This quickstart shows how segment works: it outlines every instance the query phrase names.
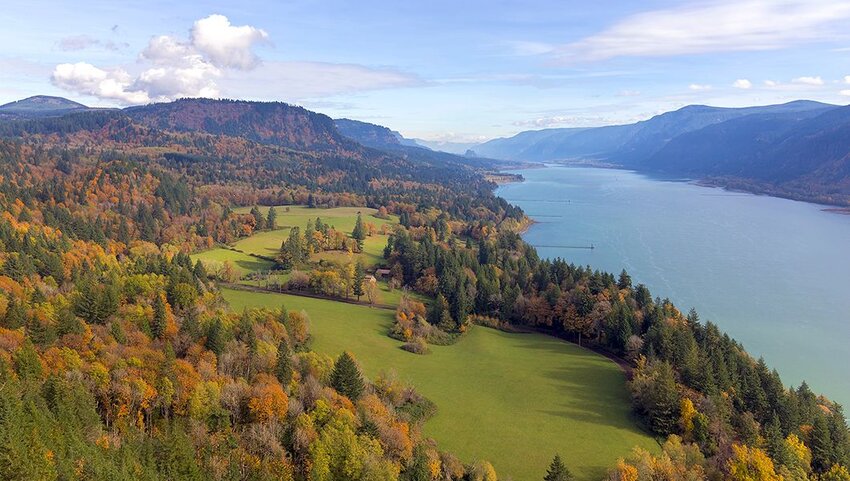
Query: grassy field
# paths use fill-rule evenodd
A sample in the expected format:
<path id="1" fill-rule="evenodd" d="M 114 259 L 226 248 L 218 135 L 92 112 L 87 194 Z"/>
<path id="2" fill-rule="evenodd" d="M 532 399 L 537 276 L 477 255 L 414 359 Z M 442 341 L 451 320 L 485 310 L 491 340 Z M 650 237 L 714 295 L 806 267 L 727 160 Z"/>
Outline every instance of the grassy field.
<path id="1" fill-rule="evenodd" d="M 357 213 L 361 211 L 364 222 L 375 224 L 378 229 L 385 224 L 398 224 L 397 216 L 390 216 L 390 219 L 380 219 L 373 216 L 377 210 L 363 207 L 344 207 L 325 209 L 315 208 L 311 209 L 303 206 L 275 206 L 277 215 L 276 230 L 260 232 L 234 243 L 234 247 L 245 252 L 274 257 L 278 252 L 283 241 L 287 238 L 292 227 L 299 227 L 303 230 L 309 221 L 314 221 L 318 217 L 325 223 L 342 232 L 349 233 L 354 229 Z M 377 234 L 366 238 L 364 242 L 364 249 L 362 253 L 350 256 L 347 252 L 328 251 L 313 255 L 314 260 L 323 259 L 336 262 L 346 262 L 361 259 L 367 267 L 377 265 L 382 258 L 383 250 L 387 242 L 387 236 Z M 248 213 L 251 207 L 235 209 L 236 213 Z M 260 211 L 266 216 L 269 209 L 261 206 Z"/>
<path id="2" fill-rule="evenodd" d="M 389 311 L 294 296 L 223 290 L 225 298 L 235 310 L 253 306 L 280 307 L 306 310 L 310 316 L 314 350 L 334 356 L 345 350 L 352 351 L 370 377 L 390 368 L 438 405 L 439 413 L 425 425 L 425 434 L 437 440 L 441 448 L 453 452 L 467 462 L 483 459 L 491 460 L 502 478 L 517 481 L 542 479 L 554 454 L 559 453 L 579 480 L 600 479 L 619 457 L 625 455 L 636 445 L 655 450 L 655 442 L 636 427 L 629 415 L 629 402 L 622 373 L 616 365 L 603 357 L 551 337 L 533 334 L 510 334 L 477 326 L 454 346 L 431 346 L 432 354 L 422 356 L 400 350 L 401 343 L 385 335 L 394 315 Z"/>
<path id="3" fill-rule="evenodd" d="M 210 262 L 219 262 L 230 261 L 234 266 L 240 276 L 245 275 L 254 271 L 271 269 L 274 264 L 269 261 L 251 256 L 247 254 L 238 252 L 223 248 L 215 248 L 196 253 L 191 255 L 193 262 L 200 260 L 205 263 Z"/>

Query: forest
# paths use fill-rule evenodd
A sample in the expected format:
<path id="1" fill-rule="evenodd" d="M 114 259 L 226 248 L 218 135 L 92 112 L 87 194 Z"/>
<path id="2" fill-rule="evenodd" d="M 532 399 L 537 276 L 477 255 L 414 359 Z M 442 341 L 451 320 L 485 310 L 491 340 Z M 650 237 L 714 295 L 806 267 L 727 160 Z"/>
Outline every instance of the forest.
<path id="1" fill-rule="evenodd" d="M 189 254 L 233 242 L 276 225 L 271 213 L 243 212 L 249 206 L 367 207 L 397 218 L 380 259 L 392 282 L 423 299 L 402 298 L 391 334 L 410 342 L 412 351 L 463 336 L 470 329 L 545 332 L 615 357 L 627 370 L 635 415 L 662 443 L 656 452 L 639 449 L 610 467 L 610 480 L 850 480 L 850 440 L 843 409 L 805 386 L 787 387 L 772 369 L 695 312 L 684 313 L 623 273 L 614 275 L 559 259 L 542 259 L 518 234 L 527 221 L 523 211 L 494 196 L 484 168 L 439 161 L 411 160 L 344 140 L 323 117 L 283 104 L 186 100 L 132 111 L 84 112 L 62 117 L 0 123 L 0 260 L 0 478 L 14 480 L 96 479 L 497 480 L 499 475 L 487 461 L 465 463 L 422 435 L 421 427 L 436 408 L 413 387 L 390 378 L 367 379 L 350 352 L 334 358 L 311 351 L 310 313 L 275 308 L 230 311 L 204 262 L 193 262 Z M 311 223 L 308 238 L 294 229 L 275 262 L 287 271 L 321 248 L 359 250 L 366 234 L 361 219 L 350 233 Z M 556 456 L 543 480 L 571 480 L 569 468 Z M 268 137 L 256 126 L 270 121 L 283 136 Z M 224 124 L 204 120 L 212 117 L 230 119 Z"/>

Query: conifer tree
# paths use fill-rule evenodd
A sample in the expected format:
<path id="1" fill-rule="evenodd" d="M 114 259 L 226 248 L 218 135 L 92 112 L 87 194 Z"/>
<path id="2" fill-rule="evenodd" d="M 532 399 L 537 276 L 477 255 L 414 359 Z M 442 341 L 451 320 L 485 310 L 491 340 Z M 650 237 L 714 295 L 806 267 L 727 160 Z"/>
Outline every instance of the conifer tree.
<path id="1" fill-rule="evenodd" d="M 353 400 L 357 400 L 362 395 L 365 385 L 360 371 L 355 361 L 348 352 L 343 352 L 335 363 L 331 378 L 331 383 L 332 387 L 342 394 Z"/>
<path id="2" fill-rule="evenodd" d="M 152 334 L 155 339 L 161 339 L 165 331 L 167 320 L 167 314 L 166 307 L 161 295 L 156 295 L 153 308 L 154 308 L 153 318 L 150 325 Z"/>
<path id="3" fill-rule="evenodd" d="M 269 209 L 266 220 L 266 228 L 272 230 L 276 229 L 276 222 L 277 214 L 275 209 L 272 205 Z"/>
<path id="4" fill-rule="evenodd" d="M 362 251 L 363 247 L 363 243 L 366 237 L 366 233 L 365 228 L 363 224 L 361 213 L 358 212 L 356 222 L 352 233 L 352 237 L 357 241 L 358 249 Z"/>
<path id="5" fill-rule="evenodd" d="M 206 340 L 205 347 L 216 354 L 217 356 L 220 355 L 224 347 L 224 339 L 223 326 L 221 320 L 217 319 L 214 323 L 212 323 L 208 331 Z"/>
<path id="6" fill-rule="evenodd" d="M 570 481 L 574 479 L 573 476 L 569 470 L 563 463 L 559 455 L 556 455 L 550 465 L 546 475 L 543 481 Z"/>
<path id="7" fill-rule="evenodd" d="M 364 268 L 362 262 L 358 260 L 355 266 L 354 276 L 353 281 L 353 293 L 359 301 L 362 295 L 364 295 L 364 285 L 365 275 Z"/>

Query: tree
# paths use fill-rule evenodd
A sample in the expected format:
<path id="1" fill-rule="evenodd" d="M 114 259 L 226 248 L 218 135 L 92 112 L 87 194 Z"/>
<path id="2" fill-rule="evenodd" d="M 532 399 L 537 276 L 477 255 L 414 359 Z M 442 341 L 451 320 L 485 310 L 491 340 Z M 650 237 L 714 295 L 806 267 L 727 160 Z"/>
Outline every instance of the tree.
<path id="1" fill-rule="evenodd" d="M 220 319 L 217 319 L 211 324 L 206 337 L 205 347 L 219 356 L 222 352 L 224 348 L 224 336 L 222 323 Z"/>
<path id="2" fill-rule="evenodd" d="M 255 206 L 251 209 L 250 213 L 254 219 L 255 230 L 259 230 L 263 229 L 265 224 L 265 220 L 262 214 L 258 208 Z"/>
<path id="3" fill-rule="evenodd" d="M 284 386 L 288 385 L 292 378 L 293 372 L 291 354 L 291 350 L 287 341 L 284 339 L 280 341 L 278 347 L 277 358 L 275 366 L 275 374 L 279 382 Z"/>
<path id="4" fill-rule="evenodd" d="M 156 339 L 162 338 L 167 325 L 167 312 L 166 307 L 161 295 L 155 295 L 153 319 L 150 326 L 152 335 Z"/>
<path id="5" fill-rule="evenodd" d="M 776 473 L 772 460 L 763 450 L 742 445 L 736 444 L 732 446 L 733 456 L 728 460 L 729 479 L 736 481 L 780 481 L 784 478 Z"/>
<path id="6" fill-rule="evenodd" d="M 618 288 L 622 290 L 625 289 L 631 289 L 632 285 L 632 280 L 629 274 L 623 269 L 620 274 L 617 284 Z"/>
<path id="7" fill-rule="evenodd" d="M 337 360 L 334 365 L 331 377 L 331 386 L 339 392 L 353 400 L 357 400 L 362 394 L 365 387 L 361 372 L 352 356 L 348 352 L 344 352 Z"/>
<path id="8" fill-rule="evenodd" d="M 361 296 L 365 294 L 364 289 L 364 283 L 365 277 L 364 268 L 362 263 L 359 259 L 355 266 L 354 274 L 353 279 L 353 293 L 357 298 L 359 302 Z"/>
<path id="9" fill-rule="evenodd" d="M 574 479 L 573 476 L 569 470 L 563 463 L 559 455 L 556 454 L 548 469 L 546 476 L 544 477 L 544 481 L 570 481 Z"/>
<path id="10" fill-rule="evenodd" d="M 277 215 L 274 206 L 270 207 L 268 212 L 266 221 L 266 225 L 268 229 L 273 230 L 276 228 L 276 221 Z"/>
<path id="11" fill-rule="evenodd" d="M 361 212 L 358 212 L 354 228 L 352 232 L 352 236 L 357 242 L 358 250 L 362 251 L 363 247 L 363 242 L 366 237 L 366 233 L 362 218 Z"/>

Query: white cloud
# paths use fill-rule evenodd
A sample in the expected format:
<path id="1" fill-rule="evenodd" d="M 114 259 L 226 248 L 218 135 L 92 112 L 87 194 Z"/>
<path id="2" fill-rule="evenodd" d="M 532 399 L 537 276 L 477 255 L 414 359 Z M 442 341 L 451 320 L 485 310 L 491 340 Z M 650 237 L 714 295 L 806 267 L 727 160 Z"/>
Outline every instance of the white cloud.
<path id="1" fill-rule="evenodd" d="M 846 84 L 850 84 L 850 75 L 843 77 L 843 82 Z"/>
<path id="2" fill-rule="evenodd" d="M 732 85 L 733 87 L 741 89 L 749 89 L 752 87 L 752 83 L 750 80 L 746 79 L 737 79 Z"/>
<path id="3" fill-rule="evenodd" d="M 267 41 L 269 36 L 265 31 L 248 25 L 240 26 L 232 26 L 226 16 L 214 14 L 195 22 L 191 32 L 191 39 L 192 45 L 215 65 L 222 68 L 250 69 L 256 66 L 259 60 L 251 49 L 257 43 Z"/>
<path id="4" fill-rule="evenodd" d="M 698 84 L 694 83 L 689 85 L 689 89 L 693 91 L 702 91 L 711 90 L 712 86 L 711 85 L 703 84 Z"/>
<path id="5" fill-rule="evenodd" d="M 183 97 L 216 97 L 229 93 L 234 96 L 291 101 L 373 89 L 400 87 L 422 82 L 416 77 L 390 69 L 376 69 L 358 65 L 311 62 L 276 62 L 262 63 L 252 50 L 257 43 L 269 41 L 265 31 L 252 26 L 233 26 L 225 16 L 211 15 L 195 22 L 188 38 L 182 39 L 167 35 L 154 36 L 138 57 L 140 68 L 134 76 L 122 68 L 100 68 L 84 62 L 56 66 L 52 78 L 53 84 L 69 91 L 127 104 L 167 101 Z"/>
<path id="6" fill-rule="evenodd" d="M 777 87 L 779 84 L 779 82 L 771 80 L 766 80 L 765 79 L 764 84 L 766 87 Z"/>
<path id="7" fill-rule="evenodd" d="M 654 57 L 729 51 L 752 51 L 778 49 L 797 44 L 822 40 L 842 32 L 850 15 L 850 3 L 845 0 L 714 0 L 687 6 L 651 11 L 630 16 L 601 32 L 560 48 L 558 56 L 564 61 L 596 61 L 625 56 Z"/>
<path id="8" fill-rule="evenodd" d="M 641 95 L 641 92 L 637 90 L 625 89 L 626 90 L 622 90 L 616 94 L 620 97 L 636 97 Z"/>
<path id="9" fill-rule="evenodd" d="M 820 86 L 824 84 L 823 79 L 819 76 L 802 76 L 804 77 L 799 77 L 792 80 L 793 83 L 798 84 L 816 86 Z"/>
<path id="10" fill-rule="evenodd" d="M 58 87 L 81 94 L 95 96 L 102 99 L 114 100 L 124 104 L 136 104 L 149 102 L 150 98 L 147 92 L 133 88 L 133 79 L 127 72 L 121 69 L 104 70 L 84 62 L 72 64 L 68 63 L 58 65 L 53 72 L 51 80 Z"/>
<path id="11" fill-rule="evenodd" d="M 845 89 L 847 90 L 842 90 L 838 93 L 843 96 L 847 96 L 850 97 L 850 89 Z"/>

